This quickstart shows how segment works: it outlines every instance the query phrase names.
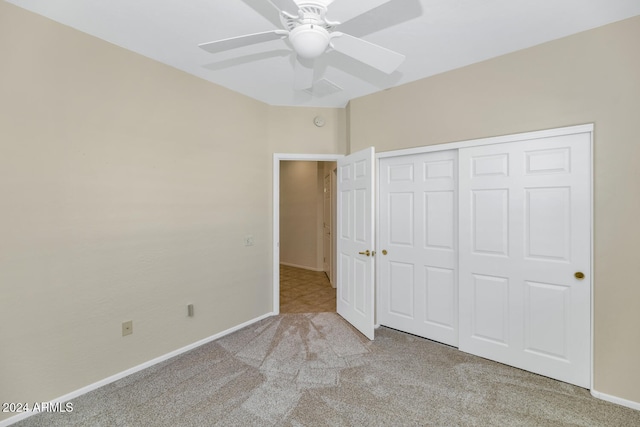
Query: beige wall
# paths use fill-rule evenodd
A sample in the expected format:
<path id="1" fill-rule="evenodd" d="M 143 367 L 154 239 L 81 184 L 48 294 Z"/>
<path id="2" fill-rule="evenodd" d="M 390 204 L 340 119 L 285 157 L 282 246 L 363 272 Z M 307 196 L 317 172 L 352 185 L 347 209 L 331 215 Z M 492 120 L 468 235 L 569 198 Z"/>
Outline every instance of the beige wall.
<path id="1" fill-rule="evenodd" d="M 640 113 L 640 16 L 603 27 L 351 101 L 349 109 L 351 152 L 373 145 L 379 151 L 383 151 L 595 122 L 595 387 L 597 391 L 640 402 L 640 289 L 635 268 L 639 254 L 640 182 L 640 147 L 637 124 Z"/>
<path id="2" fill-rule="evenodd" d="M 7 4 L 0 1 L 0 338 L 0 402 L 34 402 L 55 398 L 271 311 L 271 224 L 267 215 L 271 202 L 270 152 L 268 138 L 268 106 Z M 121 337 L 121 322 L 133 319 L 134 334 Z M 243 238 L 251 233 L 256 245 L 245 248 Z M 195 317 L 187 318 L 186 305 L 195 304 Z"/>
<path id="3" fill-rule="evenodd" d="M 272 153 L 321 154 L 347 154 L 346 109 L 331 108 L 289 107 L 269 106 L 268 130 L 269 147 Z M 313 118 L 321 115 L 325 120 L 325 125 L 321 127 L 314 126 Z"/>

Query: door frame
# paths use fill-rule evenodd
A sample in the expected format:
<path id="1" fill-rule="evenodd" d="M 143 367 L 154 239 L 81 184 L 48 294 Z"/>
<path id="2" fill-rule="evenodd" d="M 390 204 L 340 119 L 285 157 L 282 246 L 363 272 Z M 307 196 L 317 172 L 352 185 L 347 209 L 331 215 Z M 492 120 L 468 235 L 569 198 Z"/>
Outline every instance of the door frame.
<path id="1" fill-rule="evenodd" d="M 279 241 L 280 229 L 279 225 L 280 217 L 279 202 L 280 204 L 280 161 L 305 161 L 328 162 L 337 161 L 345 156 L 341 154 L 304 154 L 282 153 L 273 153 L 273 184 L 272 189 L 273 217 L 272 230 L 273 228 L 272 238 L 273 248 L 272 246 L 273 259 L 272 270 L 273 268 L 272 285 L 273 292 L 272 301 L 272 312 L 275 316 L 280 313 L 280 300 L 279 296 L 280 290 L 280 276 L 279 272 L 280 260 Z"/>
<path id="2" fill-rule="evenodd" d="M 328 224 L 330 225 L 329 230 L 329 251 L 328 270 L 324 270 L 327 275 L 331 285 L 335 290 L 336 286 L 334 275 L 334 270 L 335 264 L 334 260 L 335 252 L 335 243 L 334 245 L 336 219 L 335 215 L 337 208 L 337 204 L 335 201 L 336 195 L 333 187 L 335 183 L 333 175 L 335 169 L 329 169 L 327 175 L 323 179 L 323 184 L 325 179 L 327 176 L 329 180 L 328 187 L 328 192 L 326 188 L 323 194 L 323 241 L 325 237 L 324 228 L 328 218 L 324 217 L 325 213 L 326 193 L 329 193 L 329 201 Z M 324 255 L 326 249 L 323 243 L 323 270 L 326 262 Z"/>
<path id="3" fill-rule="evenodd" d="M 522 141 L 524 140 L 584 133 L 590 133 L 589 153 L 590 157 L 589 171 L 590 217 L 590 262 L 589 283 L 591 295 L 590 302 L 590 388 L 591 394 L 595 395 L 594 382 L 595 378 L 594 367 L 594 250 L 594 162 L 593 150 L 594 132 L 595 127 L 593 123 L 579 125 L 499 136 L 417 147 L 376 153 L 376 171 L 380 166 L 380 159 L 384 158 L 426 153 L 430 152 L 459 149 L 473 147 Z M 380 235 L 379 210 L 379 203 L 376 203 L 376 222 L 375 231 L 376 235 Z M 378 281 L 376 281 L 375 292 L 375 312 L 377 313 L 379 303 L 378 292 Z M 379 240 L 376 238 L 376 252 L 380 254 Z M 379 276 L 379 265 L 375 265 L 375 277 Z M 376 178 L 378 193 L 379 191 L 379 174 Z M 376 315 L 376 327 L 380 326 L 377 321 Z M 375 194 L 378 199 L 380 194 Z"/>

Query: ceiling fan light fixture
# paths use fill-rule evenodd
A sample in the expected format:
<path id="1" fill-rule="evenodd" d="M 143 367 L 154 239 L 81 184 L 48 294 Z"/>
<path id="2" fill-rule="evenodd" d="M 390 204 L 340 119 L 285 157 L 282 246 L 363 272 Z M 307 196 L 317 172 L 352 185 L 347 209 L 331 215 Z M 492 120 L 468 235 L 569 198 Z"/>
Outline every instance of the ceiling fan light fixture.
<path id="1" fill-rule="evenodd" d="M 289 39 L 294 49 L 298 55 L 304 58 L 311 59 L 316 58 L 324 52 L 329 44 L 330 39 L 329 32 L 324 28 L 320 26 L 312 24 L 302 24 L 293 29 L 290 33 Z"/>

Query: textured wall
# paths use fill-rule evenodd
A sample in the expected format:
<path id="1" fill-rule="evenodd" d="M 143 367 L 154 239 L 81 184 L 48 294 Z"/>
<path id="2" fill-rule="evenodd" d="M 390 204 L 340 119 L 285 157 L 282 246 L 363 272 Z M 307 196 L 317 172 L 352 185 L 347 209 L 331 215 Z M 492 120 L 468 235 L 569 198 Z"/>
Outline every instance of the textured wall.
<path id="1" fill-rule="evenodd" d="M 352 101 L 349 107 L 351 153 L 372 145 L 379 151 L 384 151 L 595 122 L 595 387 L 597 391 L 640 402 L 640 327 L 640 288 L 634 267 L 638 257 L 640 202 L 640 177 L 637 121 L 640 110 L 640 16 L 419 81 Z"/>

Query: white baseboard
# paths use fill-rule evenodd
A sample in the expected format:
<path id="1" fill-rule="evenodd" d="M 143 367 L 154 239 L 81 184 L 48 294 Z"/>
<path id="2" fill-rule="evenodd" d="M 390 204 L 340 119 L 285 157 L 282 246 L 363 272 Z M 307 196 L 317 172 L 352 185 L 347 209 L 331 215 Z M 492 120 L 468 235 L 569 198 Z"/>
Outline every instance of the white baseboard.
<path id="1" fill-rule="evenodd" d="M 317 268 L 306 266 L 294 264 L 292 263 L 280 262 L 281 265 L 308 270 L 313 271 L 319 272 L 323 272 L 325 270 L 322 268 Z"/>
<path id="2" fill-rule="evenodd" d="M 276 313 L 267 313 L 263 315 L 196 342 L 188 345 L 121 372 L 50 401 L 50 403 L 63 403 L 118 380 L 176 356 L 208 343 L 216 340 L 234 332 L 252 324 L 274 315 Z M 0 427 L 6 427 L 31 416 L 39 412 L 24 412 L 4 420 L 0 421 Z"/>
<path id="3" fill-rule="evenodd" d="M 623 406 L 631 408 L 631 409 L 640 410 L 640 402 L 637 402 L 621 398 L 607 394 L 599 392 L 593 389 L 590 391 L 593 397 Z"/>

